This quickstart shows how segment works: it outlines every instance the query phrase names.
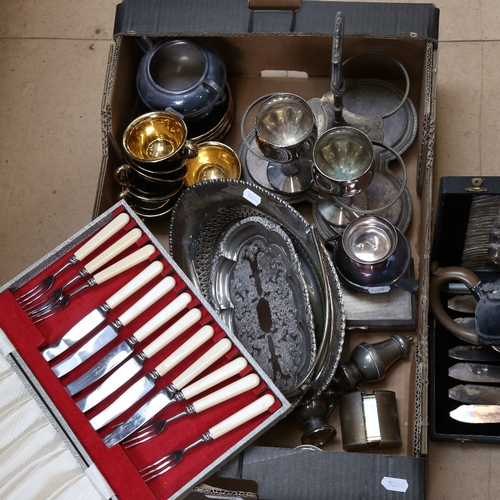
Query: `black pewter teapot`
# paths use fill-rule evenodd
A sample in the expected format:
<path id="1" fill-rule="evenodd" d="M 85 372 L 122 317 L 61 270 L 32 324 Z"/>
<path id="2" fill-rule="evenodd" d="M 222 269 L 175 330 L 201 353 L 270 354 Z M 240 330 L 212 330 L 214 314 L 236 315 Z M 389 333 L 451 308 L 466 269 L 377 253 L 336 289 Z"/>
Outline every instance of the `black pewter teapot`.
<path id="1" fill-rule="evenodd" d="M 431 267 L 430 298 L 430 308 L 437 321 L 446 329 L 462 340 L 476 345 L 480 344 L 487 345 L 500 349 L 500 279 L 492 283 L 482 283 L 479 277 L 471 270 L 461 267 L 440 267 L 436 262 Z M 457 281 L 465 284 L 477 301 L 475 312 L 475 330 L 454 321 L 446 312 L 441 302 L 440 294 L 442 285 L 452 281 Z"/>

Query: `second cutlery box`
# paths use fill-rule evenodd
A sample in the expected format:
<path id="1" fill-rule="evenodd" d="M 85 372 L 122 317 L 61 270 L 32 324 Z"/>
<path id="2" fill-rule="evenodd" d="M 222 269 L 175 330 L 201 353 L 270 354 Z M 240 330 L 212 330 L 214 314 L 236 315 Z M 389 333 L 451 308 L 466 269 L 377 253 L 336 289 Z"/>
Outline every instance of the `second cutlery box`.
<path id="1" fill-rule="evenodd" d="M 498 257 L 500 238 L 500 177 L 447 176 L 440 179 L 439 193 L 434 232 L 432 254 L 432 261 L 440 267 L 465 267 L 473 271 L 483 283 L 492 283 L 500 279 L 500 263 Z M 474 345 L 462 340 L 442 326 L 431 314 L 430 319 L 430 401 L 429 415 L 431 438 L 446 441 L 463 441 L 499 443 L 498 423 L 466 423 L 458 421 L 450 416 L 450 412 L 462 405 L 470 403 L 460 402 L 449 397 L 449 390 L 456 386 L 463 385 L 480 384 L 480 382 L 470 382 L 451 378 L 448 373 L 450 367 L 464 363 L 489 364 L 500 367 L 500 353 L 497 361 L 489 361 L 458 359 L 450 356 L 450 350 L 459 346 L 470 347 Z M 469 327 L 474 329 L 474 299 L 467 289 L 457 281 L 451 281 L 441 288 L 440 299 L 444 309 L 454 321 L 469 321 Z M 453 301 L 460 298 L 468 298 L 470 306 L 466 310 L 457 306 L 449 308 Z M 500 386 L 500 378 L 497 383 L 485 383 L 484 386 Z"/>
<path id="2" fill-rule="evenodd" d="M 30 268 L 0 289 L 0 327 L 9 339 L 0 343 L 4 356 L 14 356 L 24 368 L 25 382 L 40 395 L 40 403 L 73 452 L 100 472 L 118 499 L 176 498 L 182 496 L 221 466 L 251 441 L 290 411 L 290 405 L 241 345 L 218 320 L 213 311 L 154 237 L 124 202 L 119 202 Z M 231 399 L 202 411 L 184 416 L 168 424 L 168 429 L 147 443 L 127 449 L 118 444 L 108 448 L 102 440 L 119 423 L 123 422 L 161 389 L 180 377 L 187 368 L 221 341 L 229 344 L 224 353 L 194 379 L 191 384 L 238 358 L 245 359 L 236 374 L 193 399 L 198 399 L 254 373 L 259 379 L 253 388 Z M 109 249 L 125 235 L 140 231 L 139 239 L 109 262 L 104 269 L 148 246 L 152 249 L 142 261 L 113 277 L 75 293 L 61 311 L 38 322 L 27 314 L 30 306 L 20 304 L 19 297 L 59 269 L 87 242 L 116 219 L 125 216 L 128 223 L 85 258 L 56 275 L 53 291 L 76 276 L 82 267 Z M 183 294 L 188 297 L 185 307 L 176 309 L 165 322 L 151 329 L 147 337 L 132 347 L 133 355 L 149 352 L 149 356 L 144 357 L 142 368 L 111 395 L 84 414 L 76 403 L 100 385 L 105 377 L 72 396 L 66 388 L 107 354 L 133 335 Z M 216 439 L 206 442 L 187 452 L 178 466 L 154 481 L 144 482 L 139 470 L 167 454 L 197 441 L 213 426 L 266 394 L 273 396 L 274 401 L 268 409 L 248 422 Z M 169 365 L 166 374 L 155 381 L 153 389 L 112 421 L 95 431 L 90 420 L 142 377 L 155 369 L 202 329 L 208 325 L 213 328 L 213 335 L 188 355 Z M 108 344 L 60 379 L 51 368 L 65 358 L 108 325 L 120 318 L 134 303 L 168 277 L 174 278 L 174 284 L 168 292 L 133 319 L 117 329 L 118 333 Z M 161 272 L 119 304 L 106 312 L 104 321 L 81 340 L 51 361 L 47 361 L 42 353 L 90 312 L 105 303 L 140 273 L 153 264 L 161 263 Z M 152 347 L 164 332 L 175 330 L 175 325 L 194 310 L 199 311 L 192 322 L 155 352 Z M 164 418 L 178 414 L 193 400 L 177 401 L 156 416 Z M 88 277 L 84 277 L 66 288 L 71 294 L 85 283 Z"/>

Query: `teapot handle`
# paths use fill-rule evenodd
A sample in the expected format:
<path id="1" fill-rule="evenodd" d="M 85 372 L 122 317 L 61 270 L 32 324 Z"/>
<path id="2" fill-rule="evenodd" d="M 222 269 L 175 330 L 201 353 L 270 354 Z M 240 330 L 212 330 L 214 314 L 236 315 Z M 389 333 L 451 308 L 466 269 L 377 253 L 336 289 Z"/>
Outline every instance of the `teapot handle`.
<path id="1" fill-rule="evenodd" d="M 467 327 L 456 322 L 447 314 L 442 305 L 440 295 L 442 285 L 451 281 L 459 281 L 466 285 L 477 300 L 481 297 L 481 282 L 475 273 L 468 269 L 461 267 L 441 267 L 436 263 L 431 264 L 430 297 L 430 310 L 440 324 L 447 330 L 462 340 L 475 345 L 479 345 L 478 336 L 474 331 Z"/>

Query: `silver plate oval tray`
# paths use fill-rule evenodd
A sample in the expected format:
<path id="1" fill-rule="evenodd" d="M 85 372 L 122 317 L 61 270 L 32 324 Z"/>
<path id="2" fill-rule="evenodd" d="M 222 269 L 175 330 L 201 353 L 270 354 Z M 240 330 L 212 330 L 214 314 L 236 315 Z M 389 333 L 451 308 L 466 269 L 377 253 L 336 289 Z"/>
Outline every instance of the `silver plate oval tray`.
<path id="1" fill-rule="evenodd" d="M 173 210 L 170 229 L 170 253 L 187 276 L 211 303 L 212 269 L 217 250 L 217 243 L 234 224 L 248 217 L 263 217 L 278 225 L 291 241 L 301 267 L 309 299 L 314 327 L 316 349 L 316 357 L 310 369 L 292 389 L 283 393 L 294 403 L 310 401 L 322 393 L 331 381 L 339 362 L 345 335 L 345 312 L 339 279 L 328 252 L 321 243 L 316 229 L 297 211 L 290 205 L 261 187 L 244 181 L 222 179 L 198 183 L 184 191 Z"/>

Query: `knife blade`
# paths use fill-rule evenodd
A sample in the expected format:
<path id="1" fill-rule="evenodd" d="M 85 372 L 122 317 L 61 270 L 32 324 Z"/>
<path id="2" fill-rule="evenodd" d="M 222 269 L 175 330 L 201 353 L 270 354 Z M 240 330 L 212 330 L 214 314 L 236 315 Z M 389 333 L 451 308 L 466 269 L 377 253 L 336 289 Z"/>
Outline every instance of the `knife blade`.
<path id="1" fill-rule="evenodd" d="M 107 314 L 110 310 L 115 308 L 146 284 L 163 271 L 164 265 L 159 261 L 155 261 L 123 287 L 110 297 L 103 303 L 84 317 L 57 341 L 42 351 L 43 358 L 49 361 L 60 355 L 77 342 L 82 339 L 95 328 L 105 320 Z"/>
<path id="2" fill-rule="evenodd" d="M 175 299 L 159 312 L 132 335 L 120 343 L 87 371 L 74 381 L 66 385 L 66 388 L 72 396 L 99 380 L 126 359 L 133 354 L 135 345 L 144 340 L 185 308 L 192 299 L 190 293 L 184 292 Z"/>
<path id="3" fill-rule="evenodd" d="M 183 381 L 177 380 L 170 385 L 161 390 L 124 422 L 118 426 L 104 438 L 104 442 L 108 448 L 120 442 L 121 442 L 171 404 L 182 401 L 191 399 L 196 396 L 238 374 L 248 366 L 248 361 L 242 357 L 238 357 L 227 364 L 205 376 L 192 384 L 182 388 Z"/>
<path id="4" fill-rule="evenodd" d="M 492 386 L 469 384 L 461 384 L 449 389 L 449 396 L 450 398 L 463 403 L 472 404 L 500 404 L 500 387 Z"/>
<path id="5" fill-rule="evenodd" d="M 70 356 L 51 368 L 58 378 L 62 377 L 78 366 L 101 349 L 118 336 L 119 330 L 123 327 L 127 325 L 175 287 L 176 281 L 173 277 L 167 276 L 155 286 L 133 305 L 118 317 L 118 318 L 95 335 L 86 343 Z M 149 270 L 151 266 L 149 266 L 144 272 Z M 159 263 L 162 269 L 164 264 Z M 150 281 L 151 277 L 146 279 Z"/>
<path id="6" fill-rule="evenodd" d="M 483 345 L 466 345 L 462 346 L 458 346 L 454 347 L 449 350 L 449 355 L 451 358 L 463 361 L 482 362 L 500 362 L 500 353 L 491 347 Z"/>
<path id="7" fill-rule="evenodd" d="M 454 311 L 462 313 L 474 314 L 478 302 L 472 294 L 466 295 L 460 295 L 453 297 L 448 300 L 448 308 Z"/>
<path id="8" fill-rule="evenodd" d="M 465 423 L 479 424 L 482 423 L 500 423 L 500 405 L 462 405 L 450 412 L 450 416 L 455 420 Z"/>
<path id="9" fill-rule="evenodd" d="M 109 396 L 122 386 L 142 369 L 144 362 L 162 349 L 192 326 L 199 321 L 202 315 L 199 309 L 193 308 L 150 344 L 144 347 L 144 349 L 122 365 L 115 371 L 98 387 L 92 392 L 77 402 L 78 407 L 84 412 L 86 412 Z"/>
<path id="10" fill-rule="evenodd" d="M 455 379 L 467 382 L 492 383 L 500 382 L 500 366 L 476 363 L 457 363 L 449 368 L 448 372 L 449 376 Z"/>
<path id="11" fill-rule="evenodd" d="M 164 420 L 164 429 L 167 424 L 184 416 L 198 414 L 221 403 L 233 398 L 258 386 L 260 382 L 260 378 L 254 372 L 242 378 L 215 391 L 195 401 L 187 406 L 180 412 Z M 127 449 L 140 444 L 151 437 L 144 437 L 140 431 L 139 435 L 131 437 L 122 444 Z"/>
<path id="12" fill-rule="evenodd" d="M 166 375 L 173 368 L 211 338 L 214 336 L 214 329 L 209 325 L 205 325 L 191 337 L 180 347 L 170 355 L 150 372 L 138 380 L 105 409 L 89 421 L 96 431 L 120 415 L 133 405 L 154 388 L 158 379 Z M 220 358 L 223 354 L 217 353 L 219 355 L 211 357 L 211 364 Z M 195 370 L 196 362 L 189 368 Z"/>

